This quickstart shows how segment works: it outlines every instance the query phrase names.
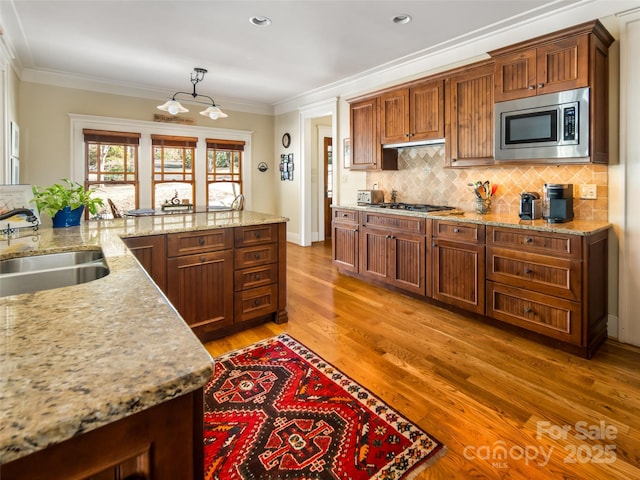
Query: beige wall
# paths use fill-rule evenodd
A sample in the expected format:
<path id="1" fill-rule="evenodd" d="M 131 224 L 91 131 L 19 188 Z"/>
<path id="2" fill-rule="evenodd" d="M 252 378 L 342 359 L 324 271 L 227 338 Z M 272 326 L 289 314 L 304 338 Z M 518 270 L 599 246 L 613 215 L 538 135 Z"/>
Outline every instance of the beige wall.
<path id="1" fill-rule="evenodd" d="M 291 242 L 299 243 L 302 226 L 301 211 L 300 168 L 301 155 L 299 114 L 296 110 L 276 117 L 274 131 L 275 153 L 273 163 L 273 176 L 275 183 L 276 200 L 277 204 L 276 211 L 281 215 L 290 219 L 287 225 L 287 237 Z M 288 154 L 293 152 L 294 158 L 294 176 L 292 181 L 286 180 L 281 182 L 279 167 L 281 154 Z M 291 144 L 288 149 L 282 145 L 281 141 L 283 133 L 289 133 L 291 137 Z"/>
<path id="2" fill-rule="evenodd" d="M 22 82 L 19 94 L 19 114 L 23 149 L 21 153 L 22 183 L 48 185 L 61 179 L 71 177 L 71 142 L 69 113 L 140 120 L 153 121 L 153 113 L 160 113 L 155 107 L 161 102 L 144 99 Z M 252 165 L 245 166 L 252 169 L 253 187 L 251 192 L 245 192 L 246 196 L 252 195 L 253 210 L 269 213 L 277 213 L 274 191 L 274 181 L 272 176 L 258 172 L 257 166 L 262 160 L 271 165 L 274 148 L 273 131 L 274 120 L 272 116 L 229 111 L 229 118 L 213 121 L 198 114 L 197 108 L 193 108 L 185 117 L 194 119 L 198 126 L 252 131 Z"/>

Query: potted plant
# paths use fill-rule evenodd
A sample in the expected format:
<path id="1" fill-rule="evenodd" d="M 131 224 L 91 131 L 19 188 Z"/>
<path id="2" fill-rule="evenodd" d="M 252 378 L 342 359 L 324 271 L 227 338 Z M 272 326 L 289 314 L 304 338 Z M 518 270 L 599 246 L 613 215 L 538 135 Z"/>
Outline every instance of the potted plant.
<path id="1" fill-rule="evenodd" d="M 64 178 L 64 184 L 57 183 L 47 188 L 33 187 L 34 200 L 40 212 L 46 214 L 52 218 L 54 228 L 75 226 L 79 225 L 85 206 L 93 216 L 98 213 L 98 207 L 103 205 L 103 200 L 92 195 L 96 192 L 91 189 L 85 189 L 83 185 Z"/>

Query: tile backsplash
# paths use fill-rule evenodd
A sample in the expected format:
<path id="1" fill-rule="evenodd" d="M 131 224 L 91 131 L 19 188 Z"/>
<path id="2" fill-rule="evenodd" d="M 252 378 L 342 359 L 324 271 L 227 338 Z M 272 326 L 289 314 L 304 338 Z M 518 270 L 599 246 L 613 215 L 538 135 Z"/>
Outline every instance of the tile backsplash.
<path id="1" fill-rule="evenodd" d="M 466 210 L 474 210 L 475 197 L 468 183 L 487 180 L 498 185 L 498 190 L 493 198 L 491 207 L 493 212 L 519 215 L 520 192 L 529 191 L 542 193 L 544 183 L 572 183 L 574 187 L 574 214 L 576 219 L 606 221 L 608 213 L 608 171 L 606 165 L 520 166 L 487 167 L 477 168 L 445 168 L 444 145 L 418 147 L 399 149 L 398 171 L 367 172 L 367 188 L 374 188 L 374 184 L 385 193 L 385 201 L 390 201 L 392 190 L 397 190 L 397 202 L 414 203 L 424 203 L 453 206 Z M 595 184 L 597 188 L 597 200 L 583 200 L 579 198 L 579 184 Z"/>

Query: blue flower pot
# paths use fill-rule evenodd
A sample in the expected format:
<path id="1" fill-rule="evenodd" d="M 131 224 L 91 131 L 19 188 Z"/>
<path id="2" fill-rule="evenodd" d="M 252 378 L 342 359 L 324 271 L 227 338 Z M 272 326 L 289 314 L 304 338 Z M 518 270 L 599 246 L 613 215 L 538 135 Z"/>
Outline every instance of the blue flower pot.
<path id="1" fill-rule="evenodd" d="M 84 209 L 84 205 L 72 210 L 69 206 L 57 212 L 53 218 L 53 228 L 62 228 L 75 226 L 79 226 L 82 216 Z"/>

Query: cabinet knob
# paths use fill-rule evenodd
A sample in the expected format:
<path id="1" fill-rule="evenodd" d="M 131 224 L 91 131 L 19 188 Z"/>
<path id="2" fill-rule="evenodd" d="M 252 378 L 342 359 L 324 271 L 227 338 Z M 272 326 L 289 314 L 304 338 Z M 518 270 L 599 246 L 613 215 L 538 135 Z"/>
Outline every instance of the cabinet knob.
<path id="1" fill-rule="evenodd" d="M 253 307 L 257 307 L 261 305 L 261 299 L 254 299 L 252 303 L 253 305 Z"/>
<path id="2" fill-rule="evenodd" d="M 530 268 L 526 268 L 524 271 L 524 273 L 528 275 L 532 273 L 532 270 Z"/>
<path id="3" fill-rule="evenodd" d="M 525 239 L 525 243 L 532 243 L 533 241 L 534 240 L 530 237 L 528 237 Z"/>
<path id="4" fill-rule="evenodd" d="M 455 233 L 459 233 L 460 229 L 459 231 L 459 228 L 454 228 L 453 231 Z"/>
<path id="5" fill-rule="evenodd" d="M 533 311 L 530 307 L 526 307 L 528 308 L 525 308 L 524 312 L 525 314 L 529 314 L 533 312 Z"/>
<path id="6" fill-rule="evenodd" d="M 255 259 L 258 260 L 262 257 L 261 256 L 260 253 L 255 253 L 254 256 Z"/>
<path id="7" fill-rule="evenodd" d="M 261 279 L 261 275 L 258 273 L 254 273 L 253 278 L 254 281 L 257 281 Z"/>
<path id="8" fill-rule="evenodd" d="M 543 83 L 539 83 L 538 86 L 538 88 L 543 88 L 544 86 L 544 84 Z"/>
<path id="9" fill-rule="evenodd" d="M 204 245 L 205 243 L 205 239 L 201 237 L 202 238 L 199 238 L 198 242 L 200 246 Z"/>
<path id="10" fill-rule="evenodd" d="M 200 258 L 200 262 L 203 263 L 206 261 L 206 257 L 205 256 L 201 256 Z"/>
<path id="11" fill-rule="evenodd" d="M 260 232 L 256 231 L 255 233 L 254 231 L 254 238 L 259 239 L 260 237 Z"/>
<path id="12" fill-rule="evenodd" d="M 343 214 L 342 216 L 346 218 L 347 216 L 348 218 L 348 214 L 344 213 Z"/>
<path id="13" fill-rule="evenodd" d="M 528 89 L 530 90 L 534 90 L 535 89 L 535 85 L 529 85 Z"/>

